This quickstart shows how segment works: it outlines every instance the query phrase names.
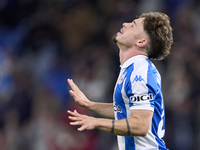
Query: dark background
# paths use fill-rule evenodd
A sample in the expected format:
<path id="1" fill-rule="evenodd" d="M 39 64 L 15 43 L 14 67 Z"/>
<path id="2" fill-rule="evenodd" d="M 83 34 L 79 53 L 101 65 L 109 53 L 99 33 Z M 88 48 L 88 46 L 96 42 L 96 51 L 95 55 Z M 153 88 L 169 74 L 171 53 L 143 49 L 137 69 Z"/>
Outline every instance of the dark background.
<path id="1" fill-rule="evenodd" d="M 199 0 L 99 0 L 0 0 L 0 150 L 117 150 L 117 145 L 116 136 L 97 130 L 78 132 L 75 127 L 70 126 L 66 111 L 76 109 L 80 112 L 88 114 L 96 117 L 101 117 L 76 105 L 68 93 L 69 87 L 66 81 L 67 78 L 72 78 L 90 100 L 102 102 L 112 102 L 112 95 L 115 82 L 119 72 L 119 66 L 118 49 L 111 39 L 114 34 L 119 31 L 123 22 L 130 22 L 143 12 L 160 11 L 169 15 L 174 31 L 174 43 L 172 47 L 171 53 L 164 61 L 153 61 L 162 75 L 162 88 L 165 101 L 166 115 L 166 132 L 165 139 L 167 147 L 171 150 L 196 150 L 200 149 L 200 133 L 199 129 L 200 117 L 200 89 L 199 85 L 200 81 L 200 5 Z"/>

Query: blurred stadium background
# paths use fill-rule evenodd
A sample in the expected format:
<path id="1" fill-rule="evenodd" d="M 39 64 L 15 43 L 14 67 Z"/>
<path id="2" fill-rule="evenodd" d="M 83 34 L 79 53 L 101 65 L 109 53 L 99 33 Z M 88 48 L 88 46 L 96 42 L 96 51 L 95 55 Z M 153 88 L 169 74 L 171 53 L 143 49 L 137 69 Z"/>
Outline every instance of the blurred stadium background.
<path id="1" fill-rule="evenodd" d="M 156 11 L 161 11 L 166 13 L 170 16 L 174 32 L 174 43 L 170 55 L 164 61 L 154 62 L 161 74 L 166 111 L 166 134 L 165 139 L 167 147 L 171 150 L 200 150 L 200 79 L 200 0 L 85 0 L 0 0 L 0 150 L 117 150 L 116 136 L 96 130 L 90 131 L 78 132 L 75 127 L 69 127 L 66 110 L 75 108 L 81 112 L 99 117 L 99 116 L 77 106 L 71 98 L 68 93 L 69 88 L 66 82 L 66 78 L 73 78 L 78 85 L 91 100 L 106 102 L 112 102 L 112 95 L 114 86 L 119 70 L 118 47 L 112 42 L 111 38 L 121 27 L 123 22 L 130 21 L 143 12 Z"/>

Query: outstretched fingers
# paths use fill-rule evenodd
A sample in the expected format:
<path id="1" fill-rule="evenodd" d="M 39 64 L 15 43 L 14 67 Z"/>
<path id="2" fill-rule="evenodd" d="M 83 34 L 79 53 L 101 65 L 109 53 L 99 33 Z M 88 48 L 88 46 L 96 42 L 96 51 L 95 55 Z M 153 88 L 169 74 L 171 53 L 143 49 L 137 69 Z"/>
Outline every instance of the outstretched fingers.
<path id="1" fill-rule="evenodd" d="M 77 96 L 72 89 L 71 91 L 70 89 L 69 93 L 72 98 L 75 99 L 76 96 L 77 98 Z"/>
<path id="2" fill-rule="evenodd" d="M 81 122 L 81 118 L 79 118 L 80 115 L 75 109 L 74 112 L 73 112 L 69 110 L 67 111 L 71 116 L 68 117 L 69 119 L 73 121 L 74 122 L 70 122 L 70 125 L 81 125 L 80 120 Z"/>
<path id="3" fill-rule="evenodd" d="M 71 89 L 69 92 L 70 96 L 75 100 L 75 102 L 84 107 L 85 106 L 84 103 L 85 99 L 87 99 L 80 89 L 78 87 L 73 81 L 72 79 L 68 79 L 68 84 L 70 85 Z"/>
<path id="4" fill-rule="evenodd" d="M 68 83 L 73 91 L 75 92 L 80 91 L 80 90 L 76 84 L 74 83 L 72 79 L 68 79 L 68 81 L 67 79 Z"/>
<path id="5" fill-rule="evenodd" d="M 76 130 L 81 131 L 82 131 L 86 129 L 86 127 L 87 126 L 83 125 Z"/>
<path id="6" fill-rule="evenodd" d="M 76 125 L 81 126 L 76 130 L 80 131 L 87 130 L 91 130 L 95 128 L 95 126 L 92 120 L 90 120 L 94 117 L 90 117 L 85 115 L 79 114 L 76 110 L 72 111 L 69 110 L 67 111 L 70 115 L 68 118 L 71 120 L 70 125 L 78 126 Z"/>
<path id="7" fill-rule="evenodd" d="M 68 117 L 72 117 L 72 116 L 77 118 L 80 114 L 75 110 L 73 112 L 69 110 L 67 112 L 71 115 L 73 115 Z"/>

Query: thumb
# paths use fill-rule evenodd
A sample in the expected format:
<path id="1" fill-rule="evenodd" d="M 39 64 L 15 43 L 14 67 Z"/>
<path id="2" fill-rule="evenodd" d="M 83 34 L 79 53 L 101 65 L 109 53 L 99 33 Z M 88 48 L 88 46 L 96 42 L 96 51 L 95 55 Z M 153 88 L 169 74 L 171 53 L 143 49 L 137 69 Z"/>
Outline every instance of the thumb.
<path id="1" fill-rule="evenodd" d="M 73 90 L 70 90 L 69 92 L 70 96 L 72 96 L 74 99 L 75 95 L 75 94 Z"/>

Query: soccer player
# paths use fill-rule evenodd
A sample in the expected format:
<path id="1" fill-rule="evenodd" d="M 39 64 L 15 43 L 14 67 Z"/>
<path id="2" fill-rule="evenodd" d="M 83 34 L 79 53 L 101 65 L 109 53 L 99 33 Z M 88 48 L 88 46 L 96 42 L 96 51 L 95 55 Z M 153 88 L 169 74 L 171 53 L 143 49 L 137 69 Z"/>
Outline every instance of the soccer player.
<path id="1" fill-rule="evenodd" d="M 112 38 L 119 48 L 119 53 L 121 68 L 114 92 L 113 97 L 113 103 L 101 103 L 90 101 L 76 85 L 71 78 L 67 80 L 72 90 L 69 91 L 70 95 L 72 96 L 76 103 L 83 107 L 93 111 L 107 118 L 97 118 L 78 113 L 76 110 L 72 111 L 68 110 L 70 122 L 71 125 L 76 125 L 81 126 L 77 129 L 80 131 L 87 130 L 98 129 L 117 135 L 119 150 L 166 150 L 167 148 L 163 139 L 165 132 L 165 114 L 164 103 L 161 88 L 161 78 L 159 73 L 156 68 L 150 60 L 151 59 L 161 60 L 167 56 L 170 52 L 171 46 L 173 42 L 173 36 L 169 18 L 166 14 L 158 12 L 142 13 L 138 18 L 128 23 L 124 23 L 120 31 Z"/>

